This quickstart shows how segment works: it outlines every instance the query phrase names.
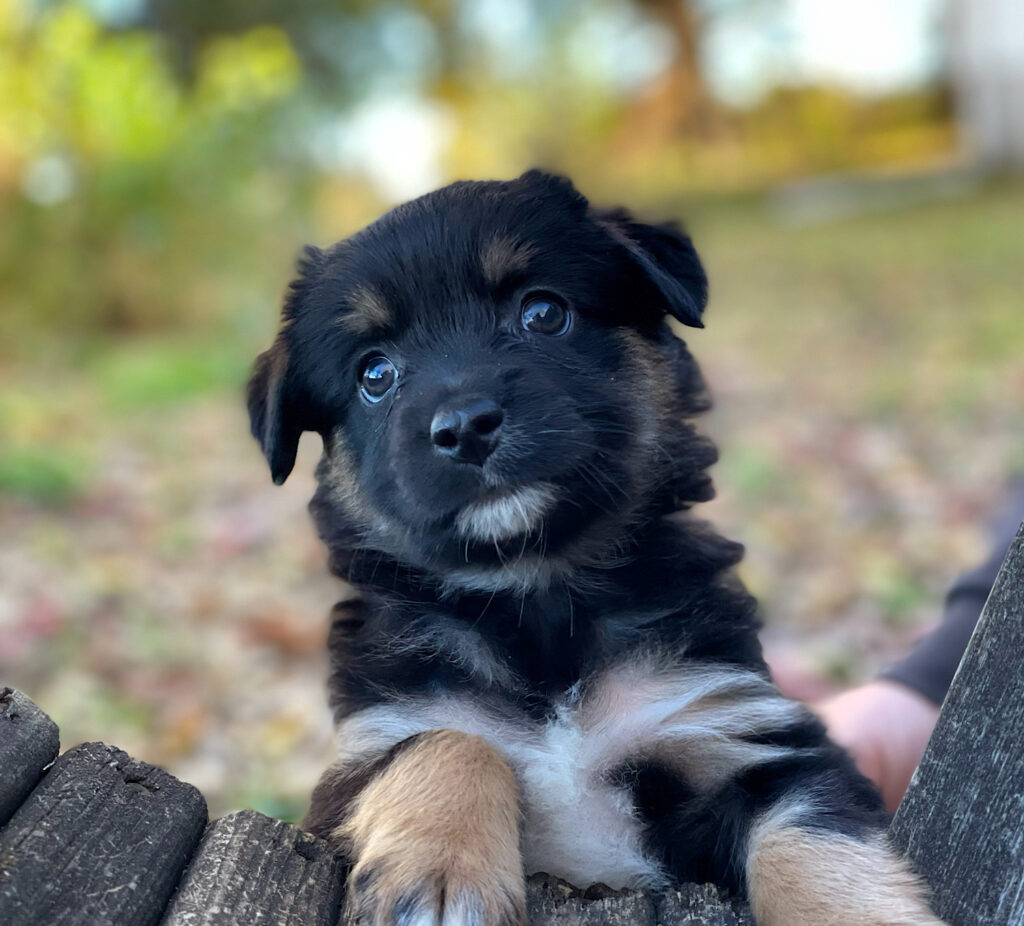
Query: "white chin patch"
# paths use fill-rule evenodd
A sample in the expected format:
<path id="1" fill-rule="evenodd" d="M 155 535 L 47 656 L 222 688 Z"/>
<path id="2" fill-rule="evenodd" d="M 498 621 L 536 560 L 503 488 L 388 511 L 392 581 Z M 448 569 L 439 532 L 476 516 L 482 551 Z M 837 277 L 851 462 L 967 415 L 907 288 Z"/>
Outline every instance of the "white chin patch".
<path id="1" fill-rule="evenodd" d="M 456 517 L 456 529 L 465 538 L 485 542 L 497 542 L 526 534 L 536 528 L 557 499 L 555 488 L 546 482 L 535 485 L 517 488 L 499 496 L 467 504 Z"/>

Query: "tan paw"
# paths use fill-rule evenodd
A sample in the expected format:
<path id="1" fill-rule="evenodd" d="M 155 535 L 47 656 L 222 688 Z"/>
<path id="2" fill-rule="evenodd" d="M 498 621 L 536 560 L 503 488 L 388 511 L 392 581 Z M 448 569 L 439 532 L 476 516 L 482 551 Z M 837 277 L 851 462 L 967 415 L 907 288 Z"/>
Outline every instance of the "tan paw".
<path id="1" fill-rule="evenodd" d="M 436 857 L 415 858 L 410 854 L 392 852 L 388 857 L 362 858 L 349 875 L 346 908 L 347 921 L 360 926 L 522 926 L 525 922 L 525 886 L 522 878 L 507 878 L 505 882 L 495 874 L 481 871 L 478 861 L 464 867 Z"/>
<path id="2" fill-rule="evenodd" d="M 337 842 L 348 847 L 357 861 L 349 877 L 347 908 L 350 920 L 368 926 L 515 926 L 524 922 L 525 887 L 519 850 L 518 794 L 514 776 L 504 759 L 483 740 L 448 729 L 423 733 L 364 789 L 349 819 L 337 830 Z"/>
<path id="3" fill-rule="evenodd" d="M 903 860 L 893 853 L 879 836 L 865 841 L 788 826 L 771 828 L 770 820 L 755 827 L 751 839 L 751 852 L 748 862 L 748 882 L 751 904 L 758 926 L 947 926 L 928 909 L 922 883 L 915 877 Z"/>

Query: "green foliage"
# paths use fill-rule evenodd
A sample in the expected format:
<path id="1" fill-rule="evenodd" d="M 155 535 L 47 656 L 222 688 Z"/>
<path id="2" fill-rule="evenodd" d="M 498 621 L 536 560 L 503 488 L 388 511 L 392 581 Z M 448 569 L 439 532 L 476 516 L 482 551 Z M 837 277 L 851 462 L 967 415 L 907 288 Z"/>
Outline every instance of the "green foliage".
<path id="1" fill-rule="evenodd" d="M 709 109 L 708 130 L 697 137 L 650 127 L 681 124 L 673 94 L 656 93 L 661 74 L 630 84 L 606 46 L 583 39 L 613 28 L 628 34 L 655 27 L 647 6 L 628 0 L 527 2 L 510 21 L 516 40 L 486 31 L 471 5 L 405 0 L 380 6 L 363 0 L 231 3 L 149 1 L 145 26 L 113 29 L 98 20 L 91 6 L 75 0 L 0 0 L 0 360 L 77 361 L 92 354 L 96 339 L 141 332 L 253 334 L 280 291 L 300 243 L 336 238 L 375 213 L 380 205 L 350 167 L 343 170 L 329 152 L 345 142 L 345 115 L 373 89 L 432 101 L 450 127 L 440 164 L 449 176 L 508 176 L 537 163 L 569 171 L 598 199 L 661 204 L 690 190 L 744 190 L 812 172 L 926 159 L 950 147 L 947 101 L 940 91 L 870 102 L 826 86 L 782 89 L 748 112 Z"/>
<path id="2" fill-rule="evenodd" d="M 741 497 L 760 498 L 785 490 L 786 473 L 772 456 L 763 452 L 760 448 L 747 446 L 738 446 L 722 461 L 721 466 L 724 474 L 721 478 L 729 484 Z"/>
<path id="3" fill-rule="evenodd" d="M 51 445 L 6 445 L 0 451 L 0 493 L 43 504 L 64 504 L 77 495 L 90 481 L 92 473 L 87 461 L 77 454 L 59 451 Z"/>
<path id="4" fill-rule="evenodd" d="M 222 338 L 209 341 L 151 339 L 141 342 L 134 340 L 118 345 L 116 349 L 100 353 L 88 364 L 87 371 L 100 391 L 102 404 L 113 413 L 148 408 L 189 400 L 219 389 L 239 389 L 249 371 L 250 357 L 235 344 Z"/>
<path id="5" fill-rule="evenodd" d="M 73 345 L 80 332 L 205 326 L 238 311 L 238 304 L 267 274 L 266 252 L 286 241 L 289 255 L 303 235 L 294 225 L 309 191 L 304 171 L 295 167 L 284 133 L 282 110 L 298 86 L 299 66 L 285 34 L 268 26 L 209 42 L 198 62 L 195 83 L 183 87 L 168 69 L 159 36 L 143 31 L 104 34 L 82 6 L 63 2 L 32 18 L 22 0 L 7 0 L 0 13 L 0 211 L 0 272 L 5 302 L 0 320 L 0 355 L 34 356 L 56 335 Z"/>

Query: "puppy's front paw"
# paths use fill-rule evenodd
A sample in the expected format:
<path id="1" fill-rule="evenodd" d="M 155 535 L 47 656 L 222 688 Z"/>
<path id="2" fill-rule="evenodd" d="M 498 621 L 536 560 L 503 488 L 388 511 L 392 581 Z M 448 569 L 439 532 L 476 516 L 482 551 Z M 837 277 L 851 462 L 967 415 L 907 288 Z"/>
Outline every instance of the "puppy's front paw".
<path id="1" fill-rule="evenodd" d="M 430 855 L 392 849 L 388 854 L 364 853 L 349 876 L 346 909 L 347 922 L 361 926 L 522 926 L 525 922 L 525 885 L 522 876 L 485 870 L 479 859 L 446 857 L 444 850 Z"/>
<path id="2" fill-rule="evenodd" d="M 429 731 L 408 744 L 363 791 L 351 816 L 336 832 L 340 842 L 348 846 L 356 862 L 349 879 L 347 906 L 349 921 L 369 926 L 519 926 L 525 919 L 525 886 L 519 849 L 517 786 L 510 768 L 501 756 L 482 739 L 450 730 Z"/>
<path id="3" fill-rule="evenodd" d="M 922 885 L 903 860 L 891 851 L 880 837 L 864 840 L 791 826 L 771 827 L 771 818 L 754 826 L 748 863 L 748 886 L 755 919 L 759 926 L 947 926 L 928 909 Z"/>

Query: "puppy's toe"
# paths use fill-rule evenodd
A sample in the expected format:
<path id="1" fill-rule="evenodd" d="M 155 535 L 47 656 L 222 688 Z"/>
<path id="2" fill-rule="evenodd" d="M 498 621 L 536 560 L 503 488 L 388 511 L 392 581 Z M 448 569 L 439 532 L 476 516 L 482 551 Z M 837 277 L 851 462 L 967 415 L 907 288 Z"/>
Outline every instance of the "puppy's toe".
<path id="1" fill-rule="evenodd" d="M 432 859 L 421 865 L 410 865 L 410 859 L 397 859 L 393 857 L 360 860 L 349 876 L 346 910 L 346 922 L 360 926 L 522 926 L 525 922 L 525 888 L 522 877 L 503 884 L 501 877 L 471 870 L 476 866 L 443 865 Z"/>

